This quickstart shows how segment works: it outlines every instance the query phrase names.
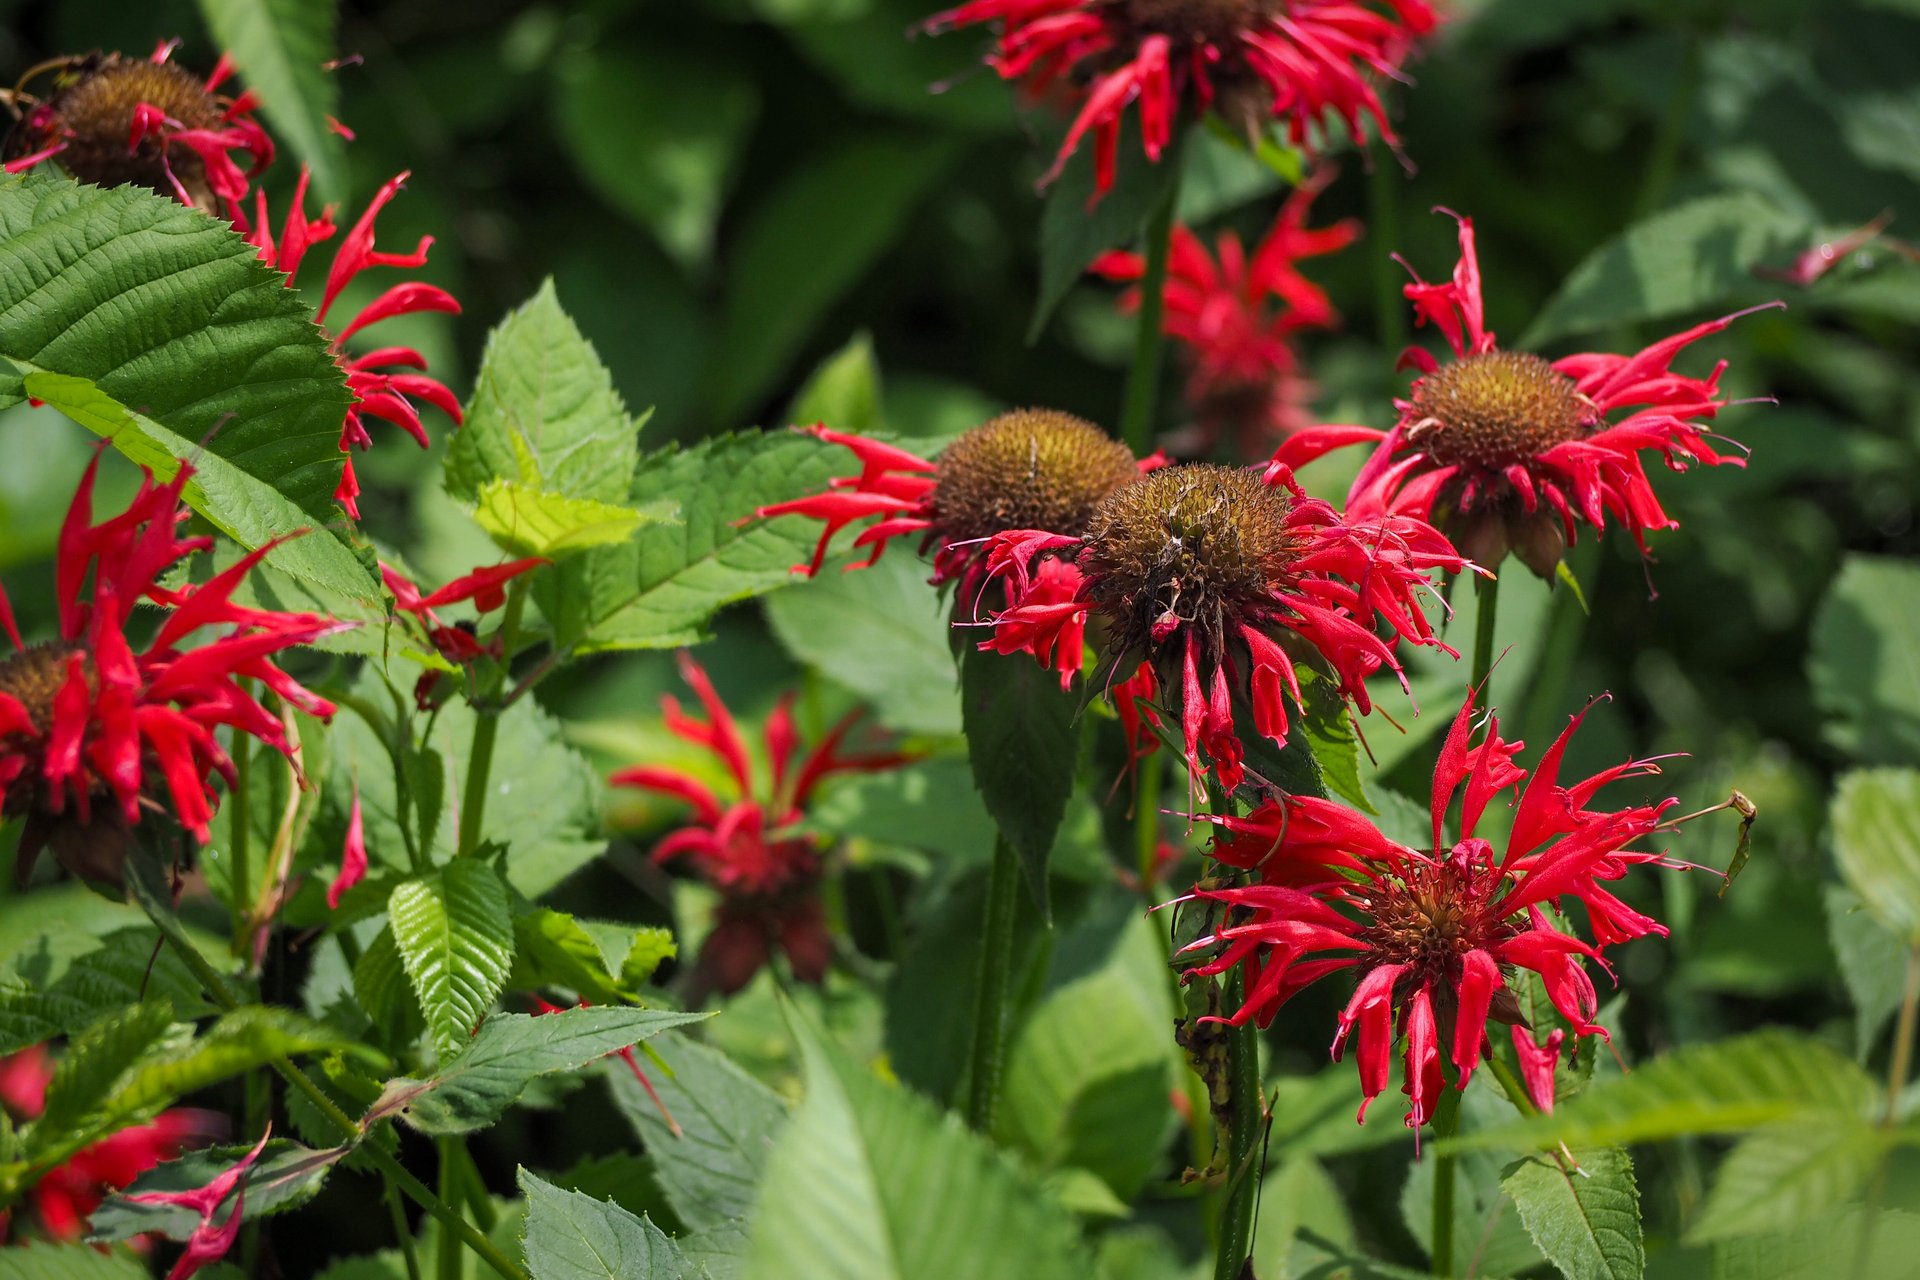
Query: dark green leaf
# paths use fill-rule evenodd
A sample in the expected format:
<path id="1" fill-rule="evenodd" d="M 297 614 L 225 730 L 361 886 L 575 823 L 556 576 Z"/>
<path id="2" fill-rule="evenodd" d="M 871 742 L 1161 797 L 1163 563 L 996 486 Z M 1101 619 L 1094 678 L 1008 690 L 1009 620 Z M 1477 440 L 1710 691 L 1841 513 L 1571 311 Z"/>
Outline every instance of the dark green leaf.
<path id="1" fill-rule="evenodd" d="M 1638 1189 L 1629 1153 L 1617 1148 L 1573 1149 L 1579 1172 L 1570 1171 L 1550 1156 L 1534 1156 L 1521 1160 L 1506 1175 L 1502 1184 L 1517 1206 L 1522 1221 L 1542 1252 L 1568 1280 L 1638 1280 L 1645 1268 Z"/>
<path id="2" fill-rule="evenodd" d="M 504 985 L 514 954 L 514 934 L 506 887 L 491 867 L 475 858 L 456 860 L 428 878 L 403 882 L 393 890 L 388 906 L 392 934 L 440 1057 L 448 1059 L 466 1047 Z"/>
<path id="3" fill-rule="evenodd" d="M 174 1026 L 170 1007 L 150 1002 L 132 1007 L 118 1015 L 99 1021 L 70 1043 L 47 1087 L 43 1107 L 27 1138 L 27 1153 L 55 1148 L 85 1126 L 89 1117 L 108 1105 L 117 1083 L 166 1042 Z"/>
<path id="4" fill-rule="evenodd" d="M 211 1013 L 198 982 L 172 948 L 159 948 L 160 936 L 152 927 L 118 929 L 99 940 L 100 946 L 76 958 L 50 983 L 29 978 L 31 956 L 16 957 L 10 973 L 0 978 L 0 1053 L 7 1053 L 63 1035 L 72 1035 L 104 1016 L 144 1000 L 165 1003 L 178 1018 L 191 1019 Z"/>
<path id="5" fill-rule="evenodd" d="M 615 1204 L 552 1185 L 523 1168 L 518 1171 L 518 1182 L 527 1202 L 523 1241 L 525 1258 L 532 1280 L 706 1280 L 699 1268 L 686 1258 L 668 1237 L 644 1217 L 637 1217 Z"/>
<path id="6" fill-rule="evenodd" d="M 1027 654 L 967 653 L 962 664 L 962 717 L 975 784 L 998 828 L 1018 854 L 1036 903 L 1047 902 L 1047 858 L 1075 784 L 1080 741 L 1077 700 L 1060 686 L 1058 675 L 1044 670 Z"/>
<path id="7" fill-rule="evenodd" d="M 285 143 L 301 163 L 312 170 L 315 191 L 324 203 L 340 203 L 346 196 L 346 171 L 339 138 L 328 122 L 338 111 L 338 89 L 328 64 L 334 57 L 335 5 L 307 0 L 199 0 L 199 6 L 215 42 L 229 52 L 248 86 L 260 93 L 262 111 L 277 141 Z"/>

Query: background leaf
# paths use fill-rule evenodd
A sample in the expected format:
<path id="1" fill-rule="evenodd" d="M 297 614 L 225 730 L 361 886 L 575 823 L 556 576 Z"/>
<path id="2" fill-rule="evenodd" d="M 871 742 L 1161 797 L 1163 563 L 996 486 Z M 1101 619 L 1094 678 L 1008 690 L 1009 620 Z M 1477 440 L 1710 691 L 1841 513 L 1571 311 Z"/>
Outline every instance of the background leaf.
<path id="1" fill-rule="evenodd" d="M 1045 905 L 1047 859 L 1073 788 L 1079 755 L 1078 710 L 1074 696 L 1061 688 L 1058 675 L 1041 669 L 1028 655 L 966 652 L 961 671 L 962 715 L 975 784 L 999 830 L 1019 856 L 1034 900 Z"/>
<path id="2" fill-rule="evenodd" d="M 197 0 L 214 40 L 231 55 L 246 85 L 260 93 L 262 113 L 276 140 L 288 146 L 300 163 L 311 168 L 316 194 L 323 203 L 340 204 L 346 197 L 346 170 L 340 139 L 328 123 L 339 112 L 335 74 L 327 65 L 334 56 L 335 7 L 323 0 Z"/>
<path id="3" fill-rule="evenodd" d="M 1512 1197 L 1530 1234 L 1541 1250 L 1567 1280 L 1638 1280 L 1646 1265 L 1639 1214 L 1639 1194 L 1630 1156 L 1619 1148 L 1576 1149 L 1572 1152 L 1579 1172 L 1568 1171 L 1549 1157 L 1531 1156 L 1517 1163 L 1505 1176 L 1502 1185 Z"/>
<path id="4" fill-rule="evenodd" d="M 1920 771 L 1905 769 L 1873 769 L 1844 774 L 1832 804 L 1833 846 L 1843 876 L 1870 914 L 1911 947 L 1920 947 Z"/>
<path id="5" fill-rule="evenodd" d="M 646 1218 L 634 1216 L 613 1203 L 552 1185 L 521 1167 L 517 1180 L 527 1202 L 524 1248 L 527 1267 L 534 1280 L 705 1280 L 704 1273 L 681 1253 L 674 1243 Z"/>
<path id="6" fill-rule="evenodd" d="M 1920 673 L 1912 662 L 1911 636 L 1915 618 L 1920 618 L 1920 566 L 1893 558 L 1858 555 L 1848 557 L 1815 616 L 1807 670 L 1820 708 L 1828 717 L 1825 736 L 1841 750 L 1864 763 L 1920 764 Z"/>

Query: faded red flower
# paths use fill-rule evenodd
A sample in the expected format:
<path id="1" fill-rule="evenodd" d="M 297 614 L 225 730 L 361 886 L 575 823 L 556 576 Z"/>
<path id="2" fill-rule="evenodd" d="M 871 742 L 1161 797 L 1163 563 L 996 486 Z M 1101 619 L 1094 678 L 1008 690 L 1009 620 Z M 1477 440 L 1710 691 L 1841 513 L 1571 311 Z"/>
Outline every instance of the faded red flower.
<path id="1" fill-rule="evenodd" d="M 1227 1021 L 1268 1023 L 1291 996 L 1332 972 L 1353 968 L 1357 979 L 1332 1044 L 1337 1061 L 1352 1038 L 1366 1105 L 1389 1085 L 1394 1047 L 1403 1043 L 1403 1088 L 1413 1103 L 1407 1123 L 1415 1128 L 1429 1120 L 1449 1063 L 1454 1087 L 1464 1088 L 1487 1049 L 1487 1021 L 1520 1022 L 1520 1006 L 1506 984 L 1515 969 L 1533 969 L 1577 1038 L 1608 1034 L 1594 1022 L 1599 1000 L 1583 961 L 1604 964 L 1601 948 L 1666 929 L 1605 889 L 1638 865 L 1687 866 L 1629 846 L 1664 829 L 1671 798 L 1609 812 L 1588 808 L 1602 786 L 1626 778 L 1660 773 L 1653 760 L 1632 760 L 1570 785 L 1560 782 L 1561 759 L 1585 712 L 1575 717 L 1544 755 L 1518 800 L 1505 850 L 1474 834 L 1491 800 L 1528 777 L 1512 760 L 1522 744 L 1502 740 L 1492 719 L 1484 743 L 1471 747 L 1472 699 L 1457 715 L 1436 767 L 1431 801 L 1432 847 L 1419 850 L 1390 840 L 1361 815 L 1329 801 L 1296 795 L 1268 801 L 1245 817 L 1220 816 L 1212 857 L 1254 873 L 1249 885 L 1196 889 L 1193 897 L 1228 907 L 1224 919 L 1193 948 L 1225 947 L 1217 957 L 1186 972 L 1196 978 L 1244 965 L 1247 1000 Z M 1551 1107 L 1552 1067 L 1560 1040 L 1522 1050 L 1523 1078 L 1537 1101 Z M 1560 928 L 1570 899 L 1583 904 L 1594 942 Z M 1442 836 L 1445 815 L 1458 796 L 1460 837 L 1450 843 Z"/>
<path id="2" fill-rule="evenodd" d="M 18 173 L 50 159 L 78 180 L 102 186 L 141 185 L 208 213 L 221 212 L 244 228 L 243 202 L 252 176 L 273 159 L 273 142 L 253 117 L 259 98 L 250 90 L 234 98 L 215 91 L 234 73 L 230 58 L 223 55 L 205 82 L 170 61 L 178 41 L 165 41 L 144 61 L 115 53 L 52 60 L 28 71 L 21 85 L 46 72 L 55 76 L 52 94 L 41 101 L 17 87 L 8 105 L 17 118 L 4 144 L 5 172 Z M 252 163 L 243 173 L 232 153 L 246 152 Z"/>
<path id="3" fill-rule="evenodd" d="M 1308 146 L 1311 130 L 1338 118 L 1357 139 L 1369 119 L 1386 143 L 1398 145 L 1374 83 L 1377 77 L 1396 78 L 1417 37 L 1432 31 L 1439 19 L 1427 0 L 1389 0 L 1377 7 L 1355 0 L 972 0 L 929 19 L 928 31 L 996 24 L 995 49 L 986 62 L 1002 79 L 1019 82 L 1030 100 L 1060 94 L 1072 103 L 1073 120 L 1043 184 L 1053 180 L 1088 133 L 1094 138 L 1096 199 L 1113 185 L 1122 115 L 1137 102 L 1143 152 L 1155 163 L 1170 142 L 1180 113 L 1213 111 L 1235 129 L 1257 137 L 1271 119 L 1284 122 L 1290 143 Z"/>
<path id="4" fill-rule="evenodd" d="M 269 1125 L 255 1145 L 242 1157 L 203 1186 L 185 1192 L 150 1192 L 127 1195 L 126 1199 L 131 1203 L 169 1205 L 197 1213 L 200 1219 L 166 1280 L 188 1280 L 203 1268 L 224 1258 L 237 1240 L 243 1218 L 247 1176 L 267 1144 L 271 1129 Z M 234 1205 L 223 1222 L 215 1219 L 230 1195 Z"/>
<path id="5" fill-rule="evenodd" d="M 383 185 L 335 250 L 315 319 L 329 335 L 333 352 L 357 401 L 346 411 L 338 444 L 345 458 L 335 497 L 352 518 L 358 519 L 357 497 L 360 491 L 352 463 L 352 450 L 372 447 L 364 420 L 369 415 L 399 426 L 424 449 L 431 443 L 411 396 L 438 407 L 459 426 L 464 418 L 458 400 L 444 384 L 425 375 L 427 361 L 418 350 L 400 346 L 381 347 L 350 356 L 345 345 L 360 331 L 397 316 L 426 312 L 460 313 L 460 304 L 445 289 L 420 281 L 404 281 L 386 289 L 343 326 L 326 327 L 328 314 L 344 289 L 362 272 L 375 267 L 424 267 L 434 237 L 423 235 L 412 253 L 381 252 L 376 248 L 374 224 L 379 213 L 401 190 L 409 174 L 403 171 Z M 265 194 L 256 192 L 256 216 L 247 236 L 267 265 L 285 273 L 290 288 L 309 247 L 331 238 L 337 231 L 330 206 L 310 220 L 303 210 L 310 173 L 303 167 L 277 241 L 273 239 Z"/>
<path id="6" fill-rule="evenodd" d="M 796 830 L 819 783 L 838 773 L 892 770 L 913 758 L 901 753 L 842 754 L 841 748 L 860 716 L 851 712 L 804 756 L 792 713 L 793 695 L 782 696 L 764 727 L 766 786 L 757 786 L 745 739 L 702 668 L 684 650 L 679 656 L 679 670 L 707 714 L 704 720 L 686 713 L 671 695 L 662 699 L 666 725 L 671 733 L 719 757 L 733 785 L 734 797 L 725 801 L 698 775 L 674 767 L 643 765 L 614 771 L 609 781 L 678 799 L 693 808 L 693 821 L 661 839 L 652 852 L 656 862 L 684 859 L 722 896 L 715 925 L 703 943 L 696 970 L 704 985 L 725 994 L 738 990 L 765 964 L 776 945 L 787 957 L 797 979 L 821 982 L 833 956 L 819 892 L 824 846 L 819 837 Z"/>
<path id="7" fill-rule="evenodd" d="M 1355 242 L 1362 232 L 1357 219 L 1345 219 L 1324 229 L 1306 227 L 1311 203 L 1334 176 L 1326 169 L 1294 191 L 1250 259 L 1238 236 L 1229 229 L 1218 236 L 1212 254 L 1186 226 L 1174 227 L 1164 296 L 1163 331 L 1183 346 L 1188 368 L 1185 396 L 1195 422 L 1168 446 L 1190 456 L 1206 456 L 1225 445 L 1242 461 L 1269 454 L 1281 438 L 1312 425 L 1308 407 L 1314 390 L 1301 367 L 1293 336 L 1305 330 L 1333 328 L 1340 318 L 1324 292 L 1298 271 L 1301 259 L 1335 252 Z M 1145 273 L 1145 261 L 1138 253 L 1112 252 L 1095 261 L 1092 270 L 1113 281 L 1138 282 Z M 1136 311 L 1140 300 L 1137 286 L 1122 296 L 1123 310 Z"/>
<path id="8" fill-rule="evenodd" d="M 151 1168 L 217 1136 L 224 1122 L 216 1113 L 174 1107 L 148 1123 L 123 1129 L 86 1147 L 42 1176 L 28 1195 L 39 1227 L 54 1241 L 77 1242 L 86 1234 L 88 1219 L 110 1192 L 125 1187 Z M 0 1104 L 16 1125 L 40 1116 L 55 1068 L 45 1045 L 36 1045 L 0 1058 Z"/>
<path id="9" fill-rule="evenodd" d="M 1484 322 L 1482 287 L 1471 220 L 1444 210 L 1459 221 L 1461 258 L 1449 283 L 1429 284 L 1416 278 L 1404 288 L 1420 323 L 1432 322 L 1446 338 L 1455 358 L 1445 365 L 1419 347 L 1408 347 L 1399 363 L 1420 370 L 1390 432 L 1355 426 L 1316 427 L 1282 442 L 1273 464 L 1290 468 L 1347 443 L 1379 442 L 1348 494 L 1348 511 L 1357 517 L 1386 511 L 1429 519 L 1448 533 L 1466 557 L 1495 568 L 1511 549 L 1534 573 L 1550 579 L 1581 521 L 1602 530 L 1608 517 L 1627 528 L 1645 554 L 1647 531 L 1676 525 L 1659 504 L 1642 463 L 1642 452 L 1657 451 L 1676 472 L 1692 463 L 1744 465 L 1743 458 L 1715 453 L 1700 425 L 1728 404 L 1717 388 L 1724 361 L 1702 379 L 1675 373 L 1668 366 L 1684 348 L 1750 312 L 1720 317 L 1658 342 L 1631 356 L 1584 352 L 1552 361 L 1527 353 L 1501 350 Z"/>
<path id="10" fill-rule="evenodd" d="M 88 878 L 117 880 L 131 826 L 145 809 L 165 811 L 205 843 L 217 801 L 209 775 L 232 777 L 232 764 L 214 734 L 221 727 L 251 736 L 292 759 L 285 726 L 241 682 L 258 681 L 292 707 L 326 719 L 335 708 L 277 668 L 273 656 L 348 626 L 318 615 L 275 612 L 237 604 L 232 594 L 281 539 L 250 553 L 203 583 L 166 587 L 160 581 L 174 563 L 212 546 L 211 537 L 179 538 L 178 527 L 188 515 L 180 496 L 194 469 L 183 461 L 173 481 L 160 486 L 148 472 L 126 512 L 93 525 L 91 503 L 98 455 L 84 473 L 59 537 L 55 573 L 59 636 L 29 647 L 21 639 L 4 593 L 0 591 L 0 621 L 18 651 L 0 664 L 0 786 L 5 788 L 4 813 L 25 818 L 18 873 L 25 878 L 40 848 L 50 841 L 64 866 Z M 136 652 L 129 630 L 142 599 L 166 609 L 143 650 Z M 195 643 L 201 633 L 220 626 L 231 630 Z"/>
<path id="11" fill-rule="evenodd" d="M 1371 706 L 1365 678 L 1383 669 L 1400 672 L 1393 639 L 1440 646 L 1419 599 L 1433 568 L 1457 572 L 1469 567 L 1431 526 L 1400 515 L 1351 524 L 1325 502 L 1309 498 L 1287 479 L 1265 482 L 1258 470 L 1191 464 L 1162 470 L 1107 496 L 1080 537 L 1030 529 L 1001 534 L 989 542 L 991 573 L 1006 580 L 1011 606 L 992 618 L 993 634 L 980 648 L 1031 654 L 1069 682 L 1082 663 L 1081 635 L 1091 615 L 1107 624 L 1107 682 L 1125 674 L 1118 702 L 1137 756 L 1152 720 L 1127 705 L 1164 689 L 1177 708 L 1190 772 L 1198 777 L 1203 753 L 1229 792 L 1244 779 L 1244 752 L 1233 709 L 1237 695 L 1250 702 L 1255 732 L 1279 744 L 1289 731 L 1288 702 L 1303 705 L 1297 663 L 1331 672 L 1339 695 L 1365 712 Z M 1390 640 L 1375 633 L 1375 614 L 1388 623 Z"/>
<path id="12" fill-rule="evenodd" d="M 1143 461 L 1091 423 L 1057 410 L 1023 409 L 1003 414 L 956 438 L 932 461 L 894 445 L 814 425 L 806 430 L 821 440 L 848 448 L 862 465 L 859 476 L 835 478 L 826 492 L 757 509 L 761 519 L 796 514 L 825 525 L 810 563 L 794 570 L 811 577 L 821 570 L 832 538 L 843 528 L 871 519 L 852 545 L 871 549 L 866 560 L 848 568 L 874 565 L 894 537 L 920 536 L 922 554 L 933 551 L 934 584 L 958 583 L 962 612 L 969 615 L 985 577 L 986 540 L 1006 530 L 1038 527 L 1079 531 L 1103 497 L 1166 461 L 1157 454 Z"/>

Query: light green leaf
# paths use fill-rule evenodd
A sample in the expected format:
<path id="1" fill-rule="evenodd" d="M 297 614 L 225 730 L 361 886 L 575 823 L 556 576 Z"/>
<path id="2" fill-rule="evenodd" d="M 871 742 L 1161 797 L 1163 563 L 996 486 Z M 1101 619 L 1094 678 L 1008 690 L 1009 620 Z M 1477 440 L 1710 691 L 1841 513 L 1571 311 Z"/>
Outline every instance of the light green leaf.
<path id="1" fill-rule="evenodd" d="M 61 1245 L 42 1241 L 13 1245 L 0 1251 L 0 1280 L 146 1280 L 150 1274 L 146 1262 L 126 1253 L 105 1253 L 83 1244 Z"/>
<path id="2" fill-rule="evenodd" d="M 870 335 L 863 331 L 817 368 L 798 393 L 788 415 L 790 422 L 803 426 L 821 422 L 835 430 L 866 436 L 877 435 L 885 430 L 881 404 L 880 374 L 874 355 Z"/>
<path id="3" fill-rule="evenodd" d="M 41 1114 L 28 1131 L 26 1146 L 27 1155 L 55 1148 L 85 1127 L 88 1117 L 108 1105 L 117 1083 L 167 1040 L 174 1026 L 171 1008 L 159 1003 L 143 1003 L 100 1021 L 70 1043 L 48 1085 Z"/>
<path id="4" fill-rule="evenodd" d="M 1851 772 L 1841 777 L 1830 811 L 1834 850 L 1843 877 L 1871 915 L 1909 946 L 1920 946 L 1920 770 L 1887 768 Z"/>
<path id="5" fill-rule="evenodd" d="M 48 981 L 35 956 L 17 957 L 7 973 L 0 976 L 0 1053 L 7 1053 L 63 1035 L 73 1035 L 99 1019 L 142 1001 L 164 1002 L 177 1018 L 193 1019 L 213 1012 L 202 997 L 200 984 L 172 948 L 155 949 L 160 935 L 150 927 L 131 927 L 108 933 L 94 949 L 74 958 L 58 976 Z"/>
<path id="6" fill-rule="evenodd" d="M 516 1177 L 527 1202 L 523 1239 L 524 1255 L 532 1280 L 707 1280 L 700 1268 L 684 1256 L 671 1240 L 645 1217 L 636 1217 L 618 1205 L 548 1183 L 522 1167 Z"/>
<path id="7" fill-rule="evenodd" d="M 1080 735 L 1077 700 L 1060 686 L 1058 674 L 1043 670 L 1029 655 L 967 652 L 962 663 L 962 716 L 975 783 L 1001 834 L 1018 854 L 1033 898 L 1046 914 L 1048 857 L 1074 785 L 1079 758 Z"/>
<path id="8" fill-rule="evenodd" d="M 1908 955 L 1900 940 L 1866 912 L 1858 896 L 1841 885 L 1828 885 L 1825 890 L 1828 937 L 1855 1012 L 1856 1057 L 1864 1062 L 1901 1000 Z"/>
<path id="9" fill-rule="evenodd" d="M 214 42 L 229 52 L 248 86 L 261 95 L 261 109 L 276 139 L 288 145 L 297 159 L 312 170 L 315 190 L 324 203 L 338 203 L 345 199 L 346 174 L 340 139 L 329 125 L 329 118 L 338 112 L 338 88 L 327 65 L 334 56 L 335 6 L 327 0 L 198 0 Z"/>
<path id="10" fill-rule="evenodd" d="M 1862 1238 L 1862 1209 L 1851 1209 L 1790 1230 L 1737 1236 L 1715 1242 L 1713 1280 L 1830 1280 L 1855 1262 L 1851 1249 Z M 1869 1249 L 1852 1273 L 1881 1280 L 1913 1280 L 1920 1275 L 1920 1214 L 1884 1208 L 1875 1212 Z"/>
<path id="11" fill-rule="evenodd" d="M 445 1062 L 431 1077 L 392 1079 L 367 1115 L 368 1123 L 398 1115 L 423 1132 L 439 1135 L 466 1133 L 490 1125 L 513 1104 L 534 1078 L 554 1072 L 576 1071 L 599 1058 L 634 1045 L 665 1030 L 701 1020 L 710 1015 L 621 1008 L 573 1008 L 546 1015 L 498 1014 L 490 1017 L 463 1052 Z"/>
<path id="12" fill-rule="evenodd" d="M 1920 659 L 1915 656 L 1912 636 L 1916 618 L 1920 620 L 1920 567 L 1905 559 L 1849 555 L 1813 621 L 1808 671 L 1817 703 L 1828 718 L 1824 736 L 1847 755 L 1868 764 L 1920 764 Z"/>
<path id="13" fill-rule="evenodd" d="M 438 1052 L 444 1060 L 466 1048 L 502 988 L 513 960 L 514 936 L 506 887 L 490 866 L 472 858 L 454 861 L 429 877 L 398 884 L 389 900 L 389 916 L 394 939 Z"/>
<path id="14" fill-rule="evenodd" d="M 678 952 L 676 940 L 670 930 L 657 927 L 640 927 L 633 932 L 631 944 L 620 966 L 620 982 L 630 989 L 635 989 L 649 982 L 661 963 L 676 956 Z"/>
<path id="15" fill-rule="evenodd" d="M 584 498 L 572 498 L 498 478 L 485 482 L 479 493 L 473 519 L 497 544 L 512 555 L 553 558 L 592 547 L 623 543 L 646 525 L 673 521 L 677 507 L 669 501 L 655 502 L 646 510 Z"/>
<path id="16" fill-rule="evenodd" d="M 1637 1280 L 1644 1273 L 1645 1255 L 1639 1216 L 1639 1195 L 1629 1154 L 1618 1148 L 1575 1149 L 1573 1153 L 1580 1172 L 1567 1171 L 1548 1156 L 1531 1156 L 1517 1163 L 1506 1175 L 1502 1184 L 1517 1206 L 1523 1222 L 1540 1250 L 1568 1280 Z"/>
<path id="17" fill-rule="evenodd" d="M 970 1280 L 988 1276 L 1018 1276 L 1025 1280 L 1079 1280 L 1092 1272 L 1092 1260 L 1082 1252 L 1071 1218 L 979 1136 L 914 1093 L 890 1086 L 846 1060 L 798 1015 L 789 1012 L 805 1065 L 806 1097 L 770 1155 L 751 1231 L 747 1276 L 752 1280 Z"/>
<path id="18" fill-rule="evenodd" d="M 89 1219 L 89 1239 L 95 1243 L 126 1240 L 151 1232 L 176 1241 L 186 1240 L 202 1222 L 199 1213 L 178 1205 L 135 1201 L 128 1197 L 156 1192 L 179 1192 L 203 1187 L 246 1155 L 252 1144 L 208 1147 L 155 1166 L 109 1197 Z M 316 1150 L 291 1140 L 272 1138 L 246 1176 L 243 1222 L 300 1208 L 318 1193 L 335 1164 L 347 1154 L 346 1148 Z"/>
<path id="19" fill-rule="evenodd" d="M 927 850 L 962 864 L 985 865 L 990 858 L 996 831 L 973 785 L 970 767 L 964 759 L 938 755 L 915 761 L 899 769 L 843 778 L 810 806 L 809 822 L 824 832 L 906 848 Z M 927 814 L 938 813 L 941 821 L 929 824 Z"/>
<path id="20" fill-rule="evenodd" d="M 1848 1201 L 1867 1181 L 1883 1161 L 1892 1142 L 1892 1136 L 1866 1122 L 1826 1119 L 1776 1127 L 1745 1137 L 1723 1161 L 1710 1196 L 1688 1233 L 1689 1243 L 1754 1234 L 1795 1226 Z"/>
<path id="21" fill-rule="evenodd" d="M 528 987 L 569 987 L 582 997 L 598 1004 L 618 1004 L 637 1000 L 632 988 L 612 974 L 599 944 L 574 917 L 553 909 L 537 908 L 516 916 L 513 923 L 516 946 L 516 971 L 525 966 Z"/>

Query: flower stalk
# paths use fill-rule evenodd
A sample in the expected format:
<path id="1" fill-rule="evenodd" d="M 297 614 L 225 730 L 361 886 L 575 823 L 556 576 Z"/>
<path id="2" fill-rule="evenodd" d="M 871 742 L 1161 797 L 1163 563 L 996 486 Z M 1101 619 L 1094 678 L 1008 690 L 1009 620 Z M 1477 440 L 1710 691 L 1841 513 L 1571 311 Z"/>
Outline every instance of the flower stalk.
<path id="1" fill-rule="evenodd" d="M 992 1133 L 1005 1061 L 1012 954 L 1021 874 L 1018 857 L 1004 834 L 998 834 L 988 881 L 974 1014 L 966 1119 L 977 1132 Z"/>
<path id="2" fill-rule="evenodd" d="M 1431 1232 L 1432 1276 L 1444 1280 L 1453 1274 L 1453 1229 L 1458 1157 L 1443 1146 L 1435 1158 L 1435 1181 L 1432 1199 L 1432 1223 Z M 1454 1135 L 1458 1128 L 1461 1093 L 1456 1089 L 1442 1090 L 1434 1109 L 1433 1126 L 1436 1138 L 1443 1142 Z"/>
<path id="3" fill-rule="evenodd" d="M 527 595 L 527 579 L 519 578 L 508 588 L 507 601 L 499 633 L 502 644 L 498 667 L 484 698 L 474 703 L 476 720 L 469 750 L 468 766 L 459 825 L 458 856 L 468 856 L 474 852 L 480 840 L 500 712 L 497 697 L 505 683 L 515 649 Z"/>
<path id="4" fill-rule="evenodd" d="M 1475 580 L 1476 602 L 1476 631 L 1469 686 L 1475 699 L 1486 705 L 1492 705 L 1486 686 L 1494 659 L 1493 651 L 1498 605 L 1499 578 L 1495 576 Z"/>
<path id="5" fill-rule="evenodd" d="M 1226 1198 L 1219 1221 L 1215 1280 L 1239 1280 L 1251 1251 L 1256 1203 L 1259 1185 L 1258 1152 L 1263 1122 L 1262 1085 L 1259 1069 L 1258 1029 L 1251 1021 L 1229 1029 L 1227 1048 L 1230 1101 Z M 1237 967 L 1225 977 L 1224 1007 L 1236 1007 L 1246 999 L 1244 971 Z"/>
<path id="6" fill-rule="evenodd" d="M 1164 162 L 1170 166 L 1166 191 L 1159 207 L 1153 212 L 1146 231 L 1145 271 L 1141 283 L 1136 335 L 1121 422 L 1120 437 L 1137 456 L 1150 452 L 1153 419 L 1164 358 L 1164 336 L 1162 330 L 1165 286 L 1180 185 L 1184 149 L 1177 145 Z"/>

